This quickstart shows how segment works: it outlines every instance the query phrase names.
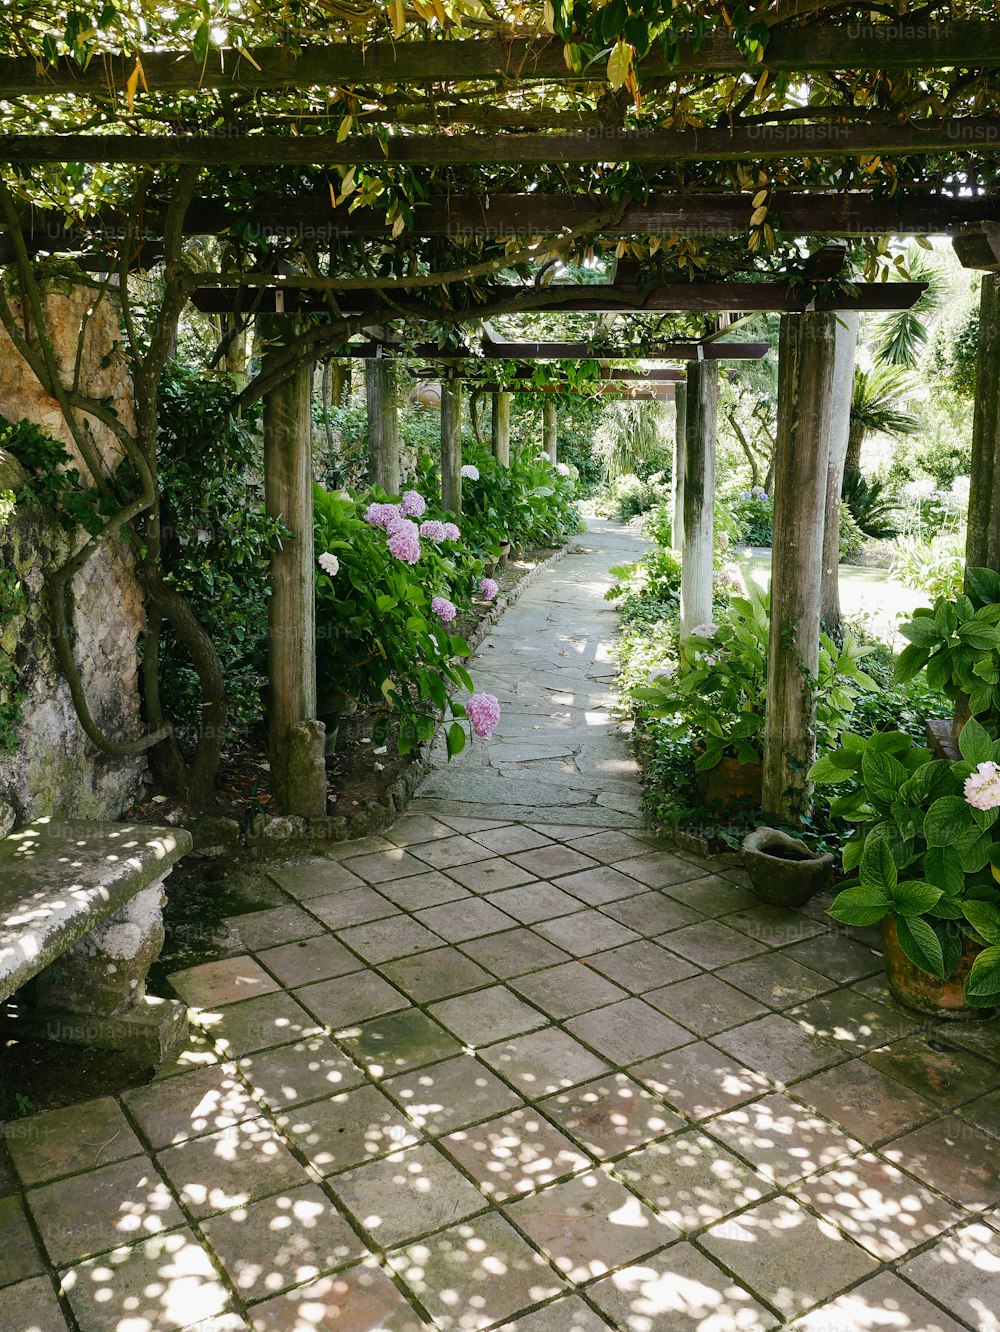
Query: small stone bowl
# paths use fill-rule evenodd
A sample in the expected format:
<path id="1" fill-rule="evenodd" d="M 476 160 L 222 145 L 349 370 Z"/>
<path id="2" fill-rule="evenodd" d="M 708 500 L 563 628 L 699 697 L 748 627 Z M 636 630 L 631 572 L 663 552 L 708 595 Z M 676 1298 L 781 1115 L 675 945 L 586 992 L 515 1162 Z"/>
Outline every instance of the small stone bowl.
<path id="1" fill-rule="evenodd" d="M 831 853 L 815 853 L 801 840 L 774 828 L 761 827 L 748 834 L 742 842 L 742 860 L 757 895 L 770 904 L 789 907 L 802 906 L 817 893 L 829 887 L 834 874 L 835 858 Z"/>

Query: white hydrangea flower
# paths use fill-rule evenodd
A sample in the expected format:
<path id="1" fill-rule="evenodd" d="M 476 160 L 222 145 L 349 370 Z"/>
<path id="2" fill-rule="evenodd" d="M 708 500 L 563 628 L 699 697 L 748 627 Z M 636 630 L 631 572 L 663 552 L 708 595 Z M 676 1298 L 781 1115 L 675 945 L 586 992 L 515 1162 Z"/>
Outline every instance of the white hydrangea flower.
<path id="1" fill-rule="evenodd" d="M 324 552 L 318 556 L 318 562 L 323 571 L 331 577 L 335 576 L 339 572 L 340 563 L 338 557 L 330 552 Z"/>
<path id="2" fill-rule="evenodd" d="M 480 479 L 480 473 L 478 467 L 473 464 L 467 464 L 461 467 L 461 477 L 465 479 L 476 480 Z"/>
<path id="3" fill-rule="evenodd" d="M 719 626 L 713 622 L 697 625 L 692 628 L 691 633 L 693 636 L 705 638 L 709 639 L 714 637 L 718 631 Z"/>

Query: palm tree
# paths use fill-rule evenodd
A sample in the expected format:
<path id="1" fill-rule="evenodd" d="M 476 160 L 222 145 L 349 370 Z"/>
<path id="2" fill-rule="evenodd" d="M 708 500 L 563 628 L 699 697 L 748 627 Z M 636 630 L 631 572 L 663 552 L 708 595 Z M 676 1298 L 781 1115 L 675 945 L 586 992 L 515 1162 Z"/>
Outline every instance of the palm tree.
<path id="1" fill-rule="evenodd" d="M 860 472 L 862 446 L 868 435 L 878 433 L 893 435 L 914 435 L 921 426 L 916 417 L 898 406 L 910 390 L 910 381 L 908 373 L 894 366 L 884 365 L 867 372 L 859 367 L 855 369 L 850 417 L 849 437 L 845 472 Z"/>
<path id="2" fill-rule="evenodd" d="M 605 479 L 610 481 L 636 472 L 637 466 L 644 462 L 655 464 L 666 460 L 665 414 L 663 404 L 644 401 L 632 401 L 626 399 L 608 404 L 595 436 L 597 451 L 602 457 Z"/>
<path id="3" fill-rule="evenodd" d="M 916 368 L 920 355 L 927 343 L 929 332 L 928 322 L 939 310 L 947 295 L 948 283 L 941 269 L 922 255 L 915 247 L 911 247 L 906 258 L 906 274 L 899 274 L 899 279 L 926 282 L 926 290 L 909 309 L 893 312 L 879 322 L 877 330 L 878 335 L 873 354 L 877 364 L 911 370 Z"/>

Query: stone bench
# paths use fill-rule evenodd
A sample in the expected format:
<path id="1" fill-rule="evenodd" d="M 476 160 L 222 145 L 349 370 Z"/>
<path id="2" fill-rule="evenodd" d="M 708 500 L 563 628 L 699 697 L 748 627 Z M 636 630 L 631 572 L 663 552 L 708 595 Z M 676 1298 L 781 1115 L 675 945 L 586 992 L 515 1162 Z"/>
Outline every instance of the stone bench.
<path id="1" fill-rule="evenodd" d="M 182 1004 L 145 995 L 146 976 L 164 944 L 163 884 L 173 864 L 191 848 L 192 838 L 185 829 L 74 820 L 42 819 L 0 840 L 0 1033 L 4 1038 L 34 1036 L 97 1048 L 119 1050 L 142 1062 L 155 1065 L 170 1058 L 187 1037 L 187 1013 Z"/>

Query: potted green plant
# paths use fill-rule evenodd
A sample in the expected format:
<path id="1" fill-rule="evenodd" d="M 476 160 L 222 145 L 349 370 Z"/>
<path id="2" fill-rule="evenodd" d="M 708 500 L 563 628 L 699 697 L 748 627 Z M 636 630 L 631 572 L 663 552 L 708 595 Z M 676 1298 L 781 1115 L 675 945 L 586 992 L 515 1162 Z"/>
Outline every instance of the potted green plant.
<path id="1" fill-rule="evenodd" d="M 883 923 L 887 982 L 896 999 L 919 1012 L 958 1018 L 983 1016 L 1000 1002 L 1000 861 L 1000 747 L 979 723 L 971 719 L 960 734 L 961 761 L 934 760 L 930 751 L 899 731 L 881 732 L 867 739 L 846 733 L 840 748 L 818 760 L 809 774 L 817 784 L 842 787 L 831 803 L 831 813 L 857 825 L 842 854 L 849 877 L 835 898 L 829 914 L 844 924 L 862 926 Z"/>

